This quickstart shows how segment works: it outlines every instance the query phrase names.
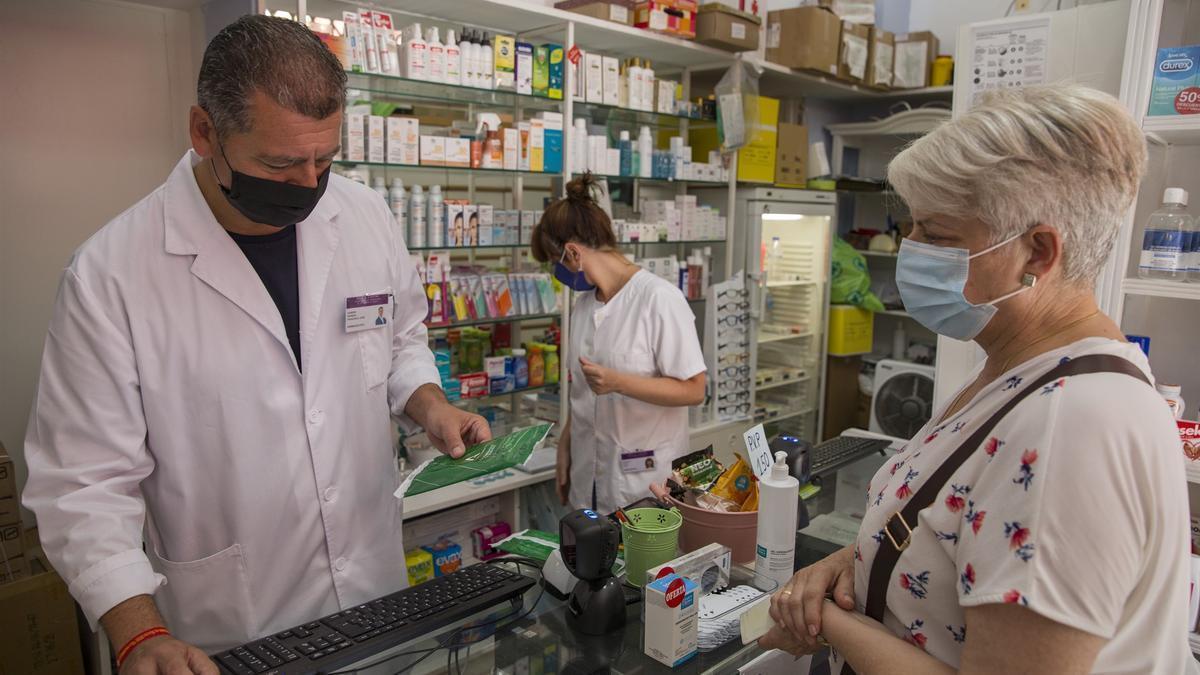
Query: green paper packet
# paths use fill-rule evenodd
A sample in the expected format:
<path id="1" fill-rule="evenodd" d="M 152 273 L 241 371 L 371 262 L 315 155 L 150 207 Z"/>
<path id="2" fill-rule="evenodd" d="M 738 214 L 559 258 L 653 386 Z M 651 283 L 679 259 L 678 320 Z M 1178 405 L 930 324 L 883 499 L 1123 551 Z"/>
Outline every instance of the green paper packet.
<path id="1" fill-rule="evenodd" d="M 558 549 L 560 544 L 559 535 L 548 532 L 531 529 L 516 533 L 495 545 L 496 548 L 507 553 L 527 557 L 544 563 L 552 552 Z"/>
<path id="2" fill-rule="evenodd" d="M 525 462 L 534 450 L 546 437 L 553 425 L 541 424 L 468 448 L 462 459 L 453 459 L 443 454 L 419 466 L 401 486 L 396 495 L 410 497 L 516 466 Z"/>

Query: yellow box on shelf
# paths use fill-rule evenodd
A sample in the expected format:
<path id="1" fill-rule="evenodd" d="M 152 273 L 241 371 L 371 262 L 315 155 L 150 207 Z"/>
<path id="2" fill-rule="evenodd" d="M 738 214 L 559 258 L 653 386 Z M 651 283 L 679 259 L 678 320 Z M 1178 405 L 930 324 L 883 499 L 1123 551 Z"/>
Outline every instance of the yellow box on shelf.
<path id="1" fill-rule="evenodd" d="M 776 172 L 776 152 L 778 133 L 779 100 L 759 95 L 757 99 L 757 118 L 750 123 L 748 128 L 749 142 L 738 151 L 737 178 L 738 182 L 750 182 L 770 184 L 774 183 Z M 718 131 L 715 125 L 707 125 L 689 131 L 689 143 L 693 151 L 693 157 L 707 157 L 710 151 L 720 150 Z"/>
<path id="2" fill-rule="evenodd" d="M 833 356 L 850 356 L 871 353 L 873 344 L 873 313 L 868 310 L 849 305 L 830 305 L 829 321 L 828 353 Z"/>

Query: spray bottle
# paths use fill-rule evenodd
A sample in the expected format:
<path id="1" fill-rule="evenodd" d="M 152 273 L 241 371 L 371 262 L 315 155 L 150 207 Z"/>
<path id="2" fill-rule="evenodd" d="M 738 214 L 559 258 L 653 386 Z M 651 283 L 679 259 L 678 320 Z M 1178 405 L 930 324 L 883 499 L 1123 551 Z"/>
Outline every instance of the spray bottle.
<path id="1" fill-rule="evenodd" d="M 430 232 L 426 226 L 426 198 L 420 185 L 412 185 L 409 207 L 411 237 L 414 242 L 419 241 L 425 242 L 429 246 L 443 246 L 441 239 L 436 228 Z"/>
<path id="2" fill-rule="evenodd" d="M 493 47 L 490 36 L 487 32 L 484 32 L 481 48 L 479 62 L 479 81 L 478 86 L 488 89 L 495 89 L 494 64 L 494 58 Z"/>
<path id="3" fill-rule="evenodd" d="M 462 85 L 461 72 L 461 57 L 460 48 L 456 41 L 454 30 L 448 30 L 445 45 L 445 83 L 449 85 Z"/>
<path id="4" fill-rule="evenodd" d="M 446 56 L 445 49 L 439 38 L 438 27 L 434 26 L 428 29 L 426 38 L 428 59 L 427 80 L 441 84 L 446 83 Z"/>
<path id="5" fill-rule="evenodd" d="M 423 80 L 428 79 L 428 54 L 427 45 L 421 34 L 421 27 L 419 23 L 414 23 L 409 29 L 407 40 L 403 46 L 403 57 L 402 61 L 403 69 L 402 75 L 406 78 L 416 80 Z"/>
<path id="6" fill-rule="evenodd" d="M 639 133 L 637 145 L 638 145 L 639 165 L 637 175 L 644 178 L 651 178 L 653 155 L 653 142 L 650 130 L 648 126 L 642 126 Z"/>
<path id="7" fill-rule="evenodd" d="M 775 452 L 775 461 L 768 473 L 759 482 L 759 498 L 755 568 L 756 575 L 775 580 L 781 588 L 793 575 L 798 510 L 799 506 L 799 481 L 790 475 L 786 452 Z"/>
<path id="8" fill-rule="evenodd" d="M 384 176 L 377 176 L 373 178 L 372 187 L 375 191 L 381 195 L 386 202 L 389 199 L 388 188 L 386 184 L 386 180 Z"/>
<path id="9" fill-rule="evenodd" d="M 389 205 L 402 237 L 404 237 L 409 246 L 423 246 L 423 242 L 417 243 L 412 240 L 407 228 L 407 197 L 402 178 L 395 177 L 388 193 L 389 197 Z"/>
<path id="10" fill-rule="evenodd" d="M 619 136 L 619 140 L 618 144 L 620 160 L 619 173 L 620 176 L 633 176 L 633 145 L 628 130 L 621 130 Z"/>
<path id="11" fill-rule="evenodd" d="M 440 184 L 431 185 L 427 200 L 428 206 L 428 214 L 426 222 L 427 230 L 432 232 L 445 233 L 446 229 L 444 211 L 444 200 Z M 445 238 L 444 234 L 439 234 L 434 237 L 444 244 Z"/>

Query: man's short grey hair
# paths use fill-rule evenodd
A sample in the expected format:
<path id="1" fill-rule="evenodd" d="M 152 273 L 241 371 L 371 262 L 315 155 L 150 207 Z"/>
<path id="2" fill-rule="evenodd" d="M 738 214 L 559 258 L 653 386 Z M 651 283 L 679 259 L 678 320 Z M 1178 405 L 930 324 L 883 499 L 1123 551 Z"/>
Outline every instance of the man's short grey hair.
<path id="1" fill-rule="evenodd" d="M 219 137 L 223 138 L 232 133 L 245 133 L 251 130 L 251 121 L 247 105 L 252 94 L 259 90 L 288 110 L 316 119 L 324 119 L 344 107 L 346 76 L 339 61 L 311 30 L 296 21 L 262 15 L 245 15 L 222 29 L 207 46 L 200 69 L 197 91 L 198 103 L 212 118 Z"/>
<path id="2" fill-rule="evenodd" d="M 1041 223 L 1057 228 L 1063 239 L 1063 276 L 1069 281 L 1091 285 L 1108 257 L 1125 215 L 1137 191 L 1146 166 L 1146 144 L 1141 130 L 1115 97 L 1081 85 L 1060 85 L 998 91 L 987 95 L 977 107 L 911 144 L 890 163 L 887 179 L 914 212 L 980 220 L 991 227 L 991 243 L 998 243 Z"/>

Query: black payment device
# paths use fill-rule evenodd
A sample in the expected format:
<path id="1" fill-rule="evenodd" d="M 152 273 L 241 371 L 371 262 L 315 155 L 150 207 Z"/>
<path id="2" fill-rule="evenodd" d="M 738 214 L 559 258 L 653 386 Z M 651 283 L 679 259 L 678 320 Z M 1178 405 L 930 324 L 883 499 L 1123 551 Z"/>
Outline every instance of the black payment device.
<path id="1" fill-rule="evenodd" d="M 615 522 L 587 508 L 570 512 L 560 520 L 561 553 L 565 566 L 578 580 L 568 602 L 572 626 L 584 634 L 603 635 L 623 628 L 626 620 L 626 605 L 621 582 L 610 572 L 616 560 L 620 541 L 620 530 Z"/>

